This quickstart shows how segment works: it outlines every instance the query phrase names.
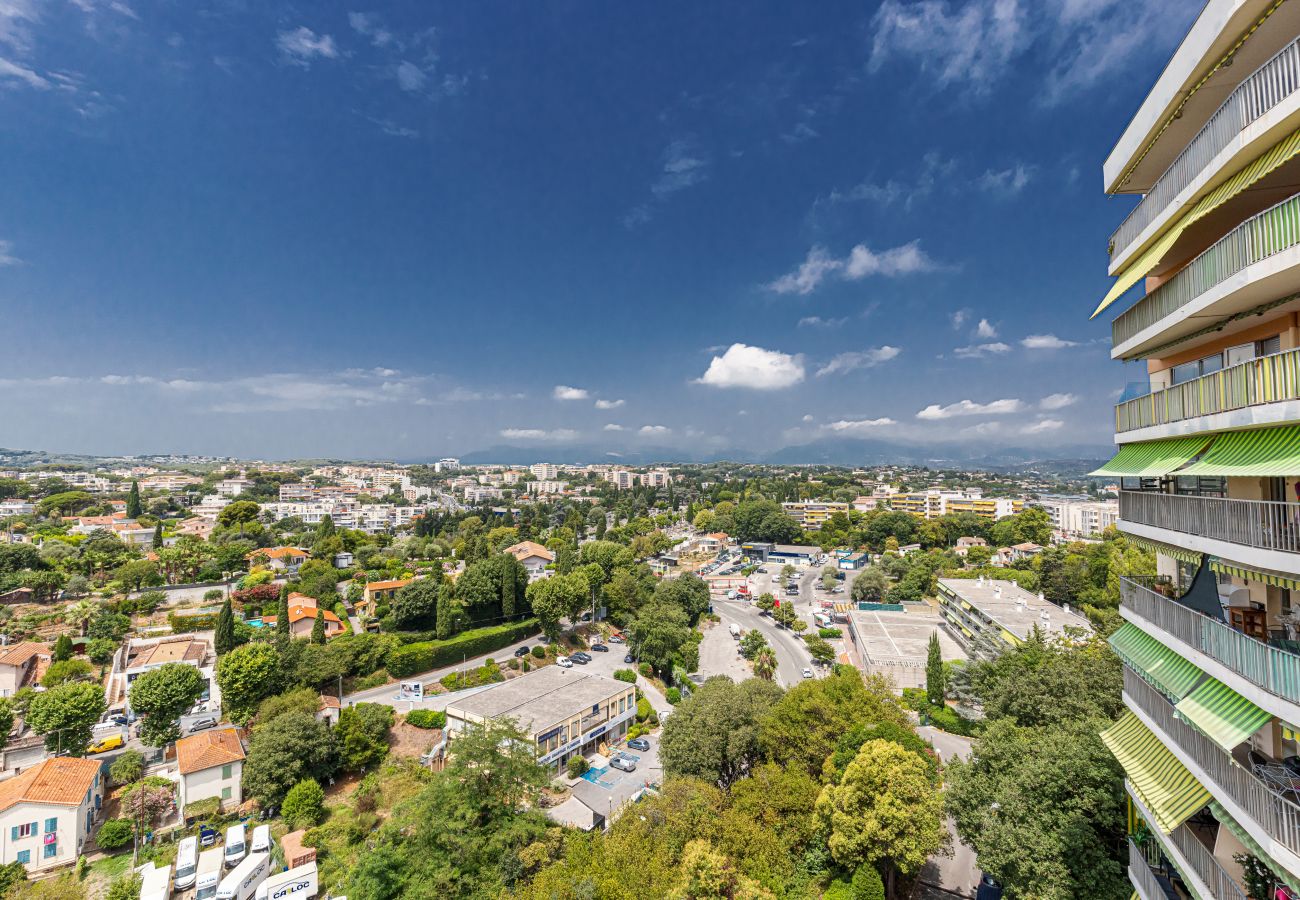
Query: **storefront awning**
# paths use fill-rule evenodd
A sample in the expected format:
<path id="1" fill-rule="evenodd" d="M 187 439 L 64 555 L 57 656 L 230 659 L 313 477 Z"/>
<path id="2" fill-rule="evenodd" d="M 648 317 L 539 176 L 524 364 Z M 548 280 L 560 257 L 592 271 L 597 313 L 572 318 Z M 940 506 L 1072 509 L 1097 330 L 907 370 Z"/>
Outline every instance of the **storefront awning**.
<path id="1" fill-rule="evenodd" d="M 1100 737 L 1124 769 L 1134 790 L 1156 820 L 1155 825 L 1167 835 L 1210 801 L 1210 792 L 1183 766 L 1154 733 L 1149 730 L 1130 710 L 1112 727 L 1101 733 Z"/>
<path id="2" fill-rule="evenodd" d="M 1199 566 L 1202 561 L 1204 554 L 1197 551 L 1189 550 L 1149 539 L 1124 533 L 1125 539 L 1129 542 L 1154 553 L 1159 553 L 1194 566 Z"/>
<path id="3" fill-rule="evenodd" d="M 1300 474 L 1300 426 L 1286 426 L 1225 433 L 1219 435 L 1201 459 L 1179 471 L 1178 475 L 1215 476 L 1255 476 L 1282 477 Z"/>
<path id="4" fill-rule="evenodd" d="M 1112 459 L 1100 468 L 1088 474 L 1093 476 L 1154 477 L 1170 474 L 1199 454 L 1212 439 L 1207 436 L 1196 436 L 1165 439 L 1124 445 Z"/>
<path id="5" fill-rule="evenodd" d="M 1226 751 L 1230 751 L 1241 744 L 1271 719 L 1271 715 L 1221 682 L 1211 678 L 1175 705 L 1176 712 Z"/>
<path id="6" fill-rule="evenodd" d="M 1261 569 L 1255 569 L 1229 564 L 1217 558 L 1212 558 L 1209 564 L 1211 570 L 1220 573 L 1234 576 L 1292 590 L 1300 591 L 1300 580 L 1283 574 Z"/>
<path id="7" fill-rule="evenodd" d="M 1111 647 L 1122 660 L 1166 694 L 1179 700 L 1189 695 L 1205 674 L 1198 667 L 1165 646 L 1131 622 L 1127 622 L 1108 639 Z"/>
<path id="8" fill-rule="evenodd" d="M 1094 318 L 1140 280 L 1157 265 L 1186 229 L 1219 206 L 1238 195 L 1300 153 L 1300 129 L 1276 143 L 1268 152 L 1253 161 L 1199 201 L 1193 208 L 1172 226 L 1146 251 L 1120 274 L 1116 282 L 1092 314 Z"/>

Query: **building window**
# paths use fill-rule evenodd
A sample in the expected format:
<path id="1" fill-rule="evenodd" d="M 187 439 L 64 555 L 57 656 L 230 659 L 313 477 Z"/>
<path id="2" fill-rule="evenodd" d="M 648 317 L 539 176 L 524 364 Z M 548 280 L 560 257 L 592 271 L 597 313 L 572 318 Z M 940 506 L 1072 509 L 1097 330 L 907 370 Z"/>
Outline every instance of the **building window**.
<path id="1" fill-rule="evenodd" d="M 57 856 L 58 851 L 58 847 L 57 843 L 50 843 L 45 845 L 43 856 L 47 859 Z"/>
<path id="2" fill-rule="evenodd" d="M 24 850 L 18 852 L 16 856 L 16 861 L 21 864 L 26 865 L 30 864 L 30 850 Z"/>
<path id="3" fill-rule="evenodd" d="M 223 787 L 221 790 L 221 798 L 223 801 L 230 800 L 232 796 L 232 789 L 229 787 Z"/>
<path id="4" fill-rule="evenodd" d="M 11 827 L 11 839 L 16 840 L 34 836 L 37 832 L 37 823 L 26 823 Z"/>
<path id="5" fill-rule="evenodd" d="M 232 772 L 233 766 L 229 764 L 222 767 L 222 773 L 221 778 L 224 780 L 229 780 L 232 776 Z"/>
<path id="6" fill-rule="evenodd" d="M 44 831 L 47 834 L 57 831 L 58 825 L 58 821 L 57 817 L 50 817 L 45 820 Z"/>

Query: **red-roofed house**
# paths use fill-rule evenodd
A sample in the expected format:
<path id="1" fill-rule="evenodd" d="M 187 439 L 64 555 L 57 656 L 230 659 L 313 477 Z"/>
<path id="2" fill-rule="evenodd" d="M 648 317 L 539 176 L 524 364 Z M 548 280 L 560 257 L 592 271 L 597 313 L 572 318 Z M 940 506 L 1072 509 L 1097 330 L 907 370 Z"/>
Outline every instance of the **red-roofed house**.
<path id="1" fill-rule="evenodd" d="M 310 637 L 318 611 L 314 599 L 311 606 L 299 604 L 291 604 L 288 610 L 290 625 L 290 637 Z M 343 633 L 344 629 L 342 622 L 336 614 L 329 610 L 322 610 L 325 621 L 325 635 L 327 640 Z M 262 616 L 263 625 L 267 627 L 274 627 L 278 621 L 278 615 Z"/>
<path id="2" fill-rule="evenodd" d="M 243 803 L 241 783 L 245 753 L 237 732 L 232 726 L 210 730 L 182 738 L 175 743 L 179 772 L 179 807 L 183 818 L 185 805 L 216 796 L 220 800 L 223 808 L 236 808 Z"/>
<path id="3" fill-rule="evenodd" d="M 382 603 L 390 604 L 398 591 L 415 580 L 414 578 L 387 580 L 370 582 L 365 585 L 362 600 L 358 601 L 355 607 L 358 614 L 373 617 L 377 604 Z"/>
<path id="4" fill-rule="evenodd" d="M 554 562 L 555 555 L 545 547 L 533 541 L 524 541 L 506 548 L 503 552 L 511 554 L 522 564 L 528 572 L 531 581 L 545 576 L 547 566 Z"/>
<path id="5" fill-rule="evenodd" d="M 104 783 L 99 760 L 56 756 L 46 760 L 9 779 L 0 782 L 0 864 L 18 862 L 35 872 L 75 863 L 93 828 L 96 813 L 102 806 Z"/>
<path id="6" fill-rule="evenodd" d="M 14 695 L 18 689 L 31 682 L 39 662 L 43 658 L 48 662 L 52 652 L 47 644 L 36 642 L 25 641 L 18 644 L 0 649 L 0 697 L 9 697 Z"/>
<path id="7" fill-rule="evenodd" d="M 247 554 L 246 558 L 252 563 L 264 565 L 273 570 L 281 571 L 295 569 L 311 558 L 310 552 L 302 548 L 290 547 L 276 547 L 259 549 Z"/>

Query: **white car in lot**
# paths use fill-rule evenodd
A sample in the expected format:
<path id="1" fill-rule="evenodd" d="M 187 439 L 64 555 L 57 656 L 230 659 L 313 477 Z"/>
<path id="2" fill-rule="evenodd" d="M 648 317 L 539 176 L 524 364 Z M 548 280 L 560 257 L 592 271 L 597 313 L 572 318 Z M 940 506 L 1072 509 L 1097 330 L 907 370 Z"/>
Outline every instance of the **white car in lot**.
<path id="1" fill-rule="evenodd" d="M 568 656 L 559 656 L 556 660 L 557 665 L 563 668 L 570 668 L 574 665 Z"/>
<path id="2" fill-rule="evenodd" d="M 814 677 L 814 674 L 810 668 L 805 667 L 802 671 L 802 677 L 805 679 L 810 679 Z"/>

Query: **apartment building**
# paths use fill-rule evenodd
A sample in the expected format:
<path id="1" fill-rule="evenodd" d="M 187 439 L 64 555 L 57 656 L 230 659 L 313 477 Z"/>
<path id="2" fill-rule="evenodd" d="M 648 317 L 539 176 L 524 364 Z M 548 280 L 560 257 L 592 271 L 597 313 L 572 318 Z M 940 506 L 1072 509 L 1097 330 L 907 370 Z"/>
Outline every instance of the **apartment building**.
<path id="1" fill-rule="evenodd" d="M 1192 897 L 1240 900 L 1246 894 L 1240 858 L 1255 856 L 1292 895 L 1300 895 L 1300 779 L 1294 769 L 1300 749 L 1300 353 L 1300 28 L 1300 5 L 1273 0 L 1209 0 L 1103 164 L 1106 192 L 1138 195 L 1109 241 L 1109 273 L 1117 279 L 1093 313 L 1112 316 L 1112 359 L 1145 364 L 1146 376 L 1123 392 L 1115 410 L 1116 455 L 1094 474 L 1119 485 L 1119 529 L 1157 554 L 1158 577 L 1121 579 L 1123 625 L 1109 640 L 1123 663 L 1125 715 L 1101 735 L 1124 769 L 1130 806 L 1129 875 L 1138 897 L 1164 898 L 1171 883 Z"/>
<path id="2" fill-rule="evenodd" d="M 631 488 L 634 483 L 634 475 L 630 471 L 622 470 L 612 470 L 604 473 L 604 479 L 608 482 L 612 484 L 618 489 L 622 490 Z"/>
<path id="3" fill-rule="evenodd" d="M 1108 528 L 1117 524 L 1119 519 L 1119 505 L 1117 500 L 1096 501 L 1086 497 L 1066 497 L 1046 496 L 1037 502 L 1049 515 L 1053 529 L 1059 539 L 1068 540 L 1096 537 Z"/>
<path id="4" fill-rule="evenodd" d="M 997 520 L 1021 512 L 1025 506 L 1021 499 L 985 497 L 981 489 L 951 490 L 932 488 L 921 492 L 899 493 L 885 498 L 891 509 L 908 513 L 922 518 L 931 519 L 950 514 L 971 513 L 990 520 Z"/>
<path id="5" fill-rule="evenodd" d="M 1088 620 L 1077 612 L 1047 601 L 1042 594 L 1034 594 L 1009 581 L 981 578 L 975 579 L 938 579 L 937 595 L 944 624 L 951 635 L 969 652 L 981 655 L 981 637 L 994 646 L 1013 647 L 1027 640 L 1035 630 L 1046 637 L 1069 637 L 1092 632 Z"/>
<path id="6" fill-rule="evenodd" d="M 783 502 L 782 506 L 785 512 L 805 529 L 812 530 L 818 529 L 835 513 L 847 514 L 852 506 L 846 502 L 831 502 L 809 501 L 807 502 Z"/>
<path id="7" fill-rule="evenodd" d="M 547 463 L 539 463 L 528 466 L 528 470 L 534 479 L 541 481 L 555 481 L 558 477 L 559 471 L 559 467 L 553 464 Z"/>

